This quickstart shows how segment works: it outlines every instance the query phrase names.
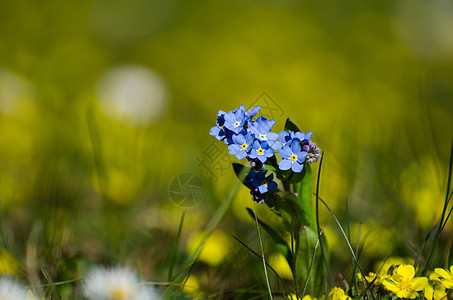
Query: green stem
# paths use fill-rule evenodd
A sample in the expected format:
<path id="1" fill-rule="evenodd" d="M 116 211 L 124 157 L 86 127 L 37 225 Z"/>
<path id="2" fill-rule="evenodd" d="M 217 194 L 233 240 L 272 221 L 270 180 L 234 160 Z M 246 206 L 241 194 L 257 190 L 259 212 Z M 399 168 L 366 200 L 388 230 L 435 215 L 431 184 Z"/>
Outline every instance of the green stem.
<path id="1" fill-rule="evenodd" d="M 263 263 L 263 265 L 266 281 L 267 286 L 269 294 L 271 300 L 273 299 L 269 281 L 267 271 L 266 263 L 264 253 L 264 248 L 263 246 L 259 228 L 259 223 L 256 214 L 255 209 L 254 211 L 255 219 L 260 243 L 261 251 L 261 255 Z"/>

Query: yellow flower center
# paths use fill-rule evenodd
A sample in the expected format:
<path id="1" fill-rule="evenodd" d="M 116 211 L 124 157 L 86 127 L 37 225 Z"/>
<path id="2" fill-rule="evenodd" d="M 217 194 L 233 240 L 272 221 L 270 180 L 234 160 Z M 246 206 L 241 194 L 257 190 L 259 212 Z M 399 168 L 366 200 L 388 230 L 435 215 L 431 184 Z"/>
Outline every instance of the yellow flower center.
<path id="1" fill-rule="evenodd" d="M 111 299 L 114 300 L 123 300 L 127 299 L 127 296 L 125 291 L 121 288 L 117 288 L 111 291 Z"/>
<path id="2" fill-rule="evenodd" d="M 296 161 L 297 159 L 297 155 L 293 154 L 292 153 L 291 158 L 292 161 Z"/>
<path id="3" fill-rule="evenodd" d="M 243 150 L 247 149 L 248 145 L 245 143 L 241 145 L 241 149 Z"/>
<path id="4" fill-rule="evenodd" d="M 259 136 L 260 141 L 261 140 L 265 140 L 266 138 L 266 136 L 262 134 Z"/>
<path id="5" fill-rule="evenodd" d="M 268 184 L 267 180 L 264 180 L 260 183 L 264 186 L 267 186 Z"/>
<path id="6" fill-rule="evenodd" d="M 261 148 L 257 149 L 257 151 L 258 155 L 262 155 L 264 152 L 265 151 Z"/>
<path id="7" fill-rule="evenodd" d="M 411 283 L 408 281 L 402 281 L 398 283 L 398 286 L 400 290 L 403 290 L 408 291 L 412 290 L 411 287 Z"/>

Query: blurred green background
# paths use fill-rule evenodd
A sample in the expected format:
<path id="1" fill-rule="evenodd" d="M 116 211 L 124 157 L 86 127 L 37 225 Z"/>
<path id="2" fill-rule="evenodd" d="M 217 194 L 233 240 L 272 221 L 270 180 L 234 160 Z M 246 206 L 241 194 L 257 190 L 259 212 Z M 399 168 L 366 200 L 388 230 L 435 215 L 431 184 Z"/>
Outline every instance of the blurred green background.
<path id="1" fill-rule="evenodd" d="M 263 112 L 277 120 L 274 131 L 282 131 L 286 117 L 293 118 L 302 130 L 315 132 L 312 139 L 325 152 L 320 193 L 345 223 L 345 200 L 347 196 L 353 233 L 362 221 L 361 236 L 369 235 L 364 247 L 363 264 L 371 271 L 373 264 L 397 249 L 395 255 L 413 258 L 428 231 L 439 216 L 444 198 L 453 124 L 453 3 L 447 0 L 355 1 L 180 1 L 123 0 L 43 1 L 18 0 L 0 2 L 0 186 L 1 242 L 4 273 L 13 273 L 35 284 L 79 278 L 93 264 L 141 264 L 146 279 L 166 281 L 170 252 L 183 208 L 172 203 L 169 193 L 170 183 L 178 174 L 189 172 L 201 177 L 204 187 L 203 199 L 187 209 L 177 267 L 183 264 L 191 245 L 236 181 L 231 168 L 219 171 L 217 162 L 207 159 L 214 144 L 221 157 L 227 156 L 227 147 L 208 134 L 215 122 L 217 110 L 229 111 L 242 104 L 263 106 Z M 214 240 L 192 279 L 207 290 L 224 290 L 263 282 L 252 267 L 260 263 L 231 238 L 233 234 L 258 249 L 255 229 L 245 212 L 245 207 L 255 208 L 264 219 L 272 217 L 265 207 L 254 204 L 244 187 L 220 224 Z M 333 270 L 347 277 L 350 263 L 345 245 L 332 219 L 323 211 L 321 217 L 331 244 Z M 58 292 L 65 296 L 73 293 L 71 285 Z M 441 243 L 451 239 L 450 224 Z M 245 262 L 251 269 L 243 272 Z M 269 244 L 269 254 L 276 251 Z"/>

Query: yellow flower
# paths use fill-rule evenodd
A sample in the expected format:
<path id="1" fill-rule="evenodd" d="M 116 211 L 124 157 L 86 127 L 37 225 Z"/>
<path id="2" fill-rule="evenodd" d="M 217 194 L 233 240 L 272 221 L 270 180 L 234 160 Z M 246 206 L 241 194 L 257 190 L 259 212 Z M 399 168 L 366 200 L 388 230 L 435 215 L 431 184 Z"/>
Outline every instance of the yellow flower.
<path id="1" fill-rule="evenodd" d="M 313 297 L 310 295 L 306 295 L 301 299 L 304 300 L 317 300 L 317 298 Z M 291 294 L 290 299 L 293 300 L 299 300 L 302 298 L 300 298 L 296 295 L 295 294 Z"/>
<path id="2" fill-rule="evenodd" d="M 271 255 L 268 260 L 270 265 L 274 268 L 281 278 L 288 279 L 293 279 L 293 275 L 290 267 L 284 256 L 279 252 Z"/>
<path id="3" fill-rule="evenodd" d="M 444 288 L 449 289 L 453 288 L 453 264 L 451 267 L 450 265 L 450 270 L 445 270 L 441 268 L 436 268 L 434 271 L 435 275 L 437 275 L 437 276 L 436 280 L 440 282 Z"/>
<path id="4" fill-rule="evenodd" d="M 327 300 L 350 300 L 351 298 L 344 293 L 343 289 L 336 287 L 335 288 L 331 290 L 326 299 Z"/>
<path id="5" fill-rule="evenodd" d="M 368 283 L 374 282 L 373 283 L 373 285 L 380 285 L 388 276 L 387 274 L 382 272 L 378 274 L 377 274 L 373 272 L 369 272 L 368 275 L 365 275 L 365 278 Z M 362 278 L 361 273 L 357 273 L 357 279 L 361 282 L 362 282 Z"/>
<path id="6" fill-rule="evenodd" d="M 433 285 L 427 285 L 424 290 L 424 295 L 426 299 L 431 300 L 436 300 L 447 299 L 447 294 L 445 290 L 441 285 L 437 283 L 433 283 Z"/>
<path id="7" fill-rule="evenodd" d="M 397 295 L 400 298 L 408 298 L 412 299 L 416 298 L 418 294 L 417 292 L 425 289 L 428 284 L 428 278 L 424 277 L 415 277 L 415 268 L 411 265 L 401 265 L 394 269 L 393 274 L 382 282 L 385 288 Z"/>

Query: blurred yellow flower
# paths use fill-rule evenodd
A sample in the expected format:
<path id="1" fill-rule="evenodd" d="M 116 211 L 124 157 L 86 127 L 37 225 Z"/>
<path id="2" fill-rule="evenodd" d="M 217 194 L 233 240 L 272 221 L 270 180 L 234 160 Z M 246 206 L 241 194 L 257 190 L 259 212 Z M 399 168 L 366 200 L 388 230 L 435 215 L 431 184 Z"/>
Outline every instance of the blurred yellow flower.
<path id="1" fill-rule="evenodd" d="M 368 275 L 365 275 L 365 278 L 368 283 L 374 282 L 373 283 L 373 285 L 378 285 L 382 284 L 383 280 L 385 280 L 388 276 L 386 272 L 382 272 L 382 271 L 378 274 L 377 274 L 373 272 L 369 272 Z M 362 281 L 362 275 L 359 273 L 357 273 L 357 277 L 359 281 Z"/>
<path id="2" fill-rule="evenodd" d="M 344 290 L 338 287 L 335 287 L 335 288 L 331 290 L 327 296 L 326 300 L 347 300 L 352 299 L 347 295 L 345 295 Z"/>
<path id="3" fill-rule="evenodd" d="M 431 300 L 436 300 L 447 299 L 447 294 L 444 287 L 437 283 L 432 283 L 432 285 L 430 284 L 425 287 L 424 291 L 424 295 L 426 299 Z"/>
<path id="4" fill-rule="evenodd" d="M 209 236 L 205 242 L 204 246 L 199 256 L 199 260 L 204 262 L 211 266 L 216 266 L 220 264 L 223 260 L 228 252 L 229 245 L 227 235 L 221 231 L 216 230 Z M 203 238 L 204 234 L 195 234 L 189 238 L 188 244 L 188 248 L 190 253 L 194 253 L 196 249 L 199 245 Z"/>
<path id="5" fill-rule="evenodd" d="M 183 288 L 183 291 L 189 294 L 194 298 L 197 298 L 201 296 L 202 294 L 199 287 L 200 285 L 200 283 L 198 279 L 195 275 L 190 275 Z"/>
<path id="6" fill-rule="evenodd" d="M 291 269 L 287 261 L 283 255 L 279 252 L 278 253 L 272 254 L 269 258 L 269 264 L 274 268 L 281 278 L 289 279 L 293 279 L 293 277 Z"/>
<path id="7" fill-rule="evenodd" d="M 306 295 L 301 299 L 304 300 L 316 300 L 318 299 L 310 295 Z M 299 300 L 302 298 L 300 298 L 295 294 L 291 294 L 290 299 L 293 300 Z"/>
<path id="8" fill-rule="evenodd" d="M 380 261 L 374 265 L 374 270 L 378 270 L 381 281 L 383 276 L 386 276 L 390 268 L 397 265 L 401 265 L 405 264 L 412 265 L 414 264 L 414 259 L 410 258 L 396 257 L 391 256 L 393 257 L 391 257 L 384 261 Z"/>
<path id="9" fill-rule="evenodd" d="M 424 277 L 415 277 L 415 268 L 411 265 L 400 265 L 394 270 L 392 275 L 382 282 L 385 288 L 392 292 L 401 298 L 408 298 L 413 299 L 418 296 L 418 291 L 425 289 L 428 284 L 428 278 Z"/>
<path id="10" fill-rule="evenodd" d="M 0 248 L 0 274 L 3 275 L 14 275 L 18 272 L 19 264 L 15 258 L 6 250 L 2 248 Z"/>
<path id="11" fill-rule="evenodd" d="M 436 280 L 440 282 L 444 288 L 449 289 L 453 288 L 453 264 L 451 267 L 450 265 L 450 270 L 445 270 L 441 268 L 437 268 L 434 270 L 434 274 L 437 276 Z"/>

